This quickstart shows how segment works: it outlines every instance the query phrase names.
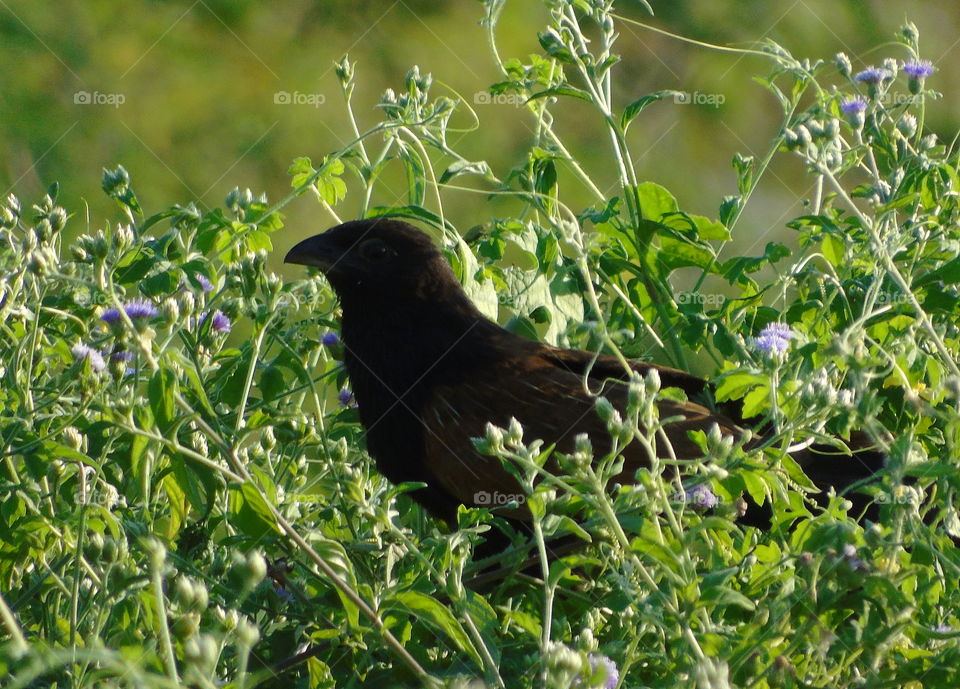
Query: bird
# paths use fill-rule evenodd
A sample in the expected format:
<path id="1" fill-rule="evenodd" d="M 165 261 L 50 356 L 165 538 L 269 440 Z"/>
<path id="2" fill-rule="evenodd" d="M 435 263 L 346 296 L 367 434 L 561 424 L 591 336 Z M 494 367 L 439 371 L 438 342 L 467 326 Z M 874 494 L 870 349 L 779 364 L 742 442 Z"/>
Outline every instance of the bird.
<path id="1" fill-rule="evenodd" d="M 318 268 L 339 298 L 344 363 L 365 432 L 367 450 L 384 476 L 395 484 L 410 482 L 423 484 L 409 494 L 430 513 L 455 528 L 459 506 L 497 507 L 493 512 L 520 526 L 530 525 L 529 509 L 519 501 L 502 504 L 490 496 L 522 496 L 522 488 L 497 457 L 481 453 L 473 439 L 485 437 L 488 423 L 506 429 L 514 418 L 522 427 L 524 440 L 540 439 L 563 454 L 574 452 L 578 434 L 586 434 L 599 458 L 612 448 L 607 425 L 597 412 L 596 390 L 621 412 L 626 408 L 631 372 L 645 377 L 655 371 L 664 387 L 680 388 L 688 400 L 657 399 L 660 419 L 676 419 L 664 427 L 676 459 L 698 460 L 704 453 L 690 437 L 690 430 L 742 437 L 745 421 L 708 403 L 708 381 L 682 370 L 633 360 L 627 369 L 616 356 L 552 346 L 513 333 L 486 317 L 467 295 L 445 257 L 427 233 L 400 219 L 381 217 L 346 222 L 295 244 L 286 255 L 284 262 Z M 877 471 L 883 460 L 876 452 L 839 470 L 836 455 L 812 467 L 811 475 L 839 490 Z M 638 468 L 650 465 L 650 457 L 640 443 L 633 442 L 622 449 L 623 469 L 613 480 L 624 484 L 632 482 Z"/>

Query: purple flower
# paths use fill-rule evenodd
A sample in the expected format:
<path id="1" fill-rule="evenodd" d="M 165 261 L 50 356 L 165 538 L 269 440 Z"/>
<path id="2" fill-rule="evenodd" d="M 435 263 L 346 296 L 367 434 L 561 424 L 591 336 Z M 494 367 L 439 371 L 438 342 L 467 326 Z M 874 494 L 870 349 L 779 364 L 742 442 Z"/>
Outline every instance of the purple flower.
<path id="1" fill-rule="evenodd" d="M 850 98 L 840 103 L 840 110 L 854 129 L 859 129 L 863 127 L 864 115 L 867 109 L 867 102 L 861 95 L 854 98 Z"/>
<path id="2" fill-rule="evenodd" d="M 903 70 L 908 76 L 908 87 L 910 92 L 915 95 L 919 94 L 921 90 L 923 81 L 934 73 L 935 69 L 932 63 L 926 60 L 912 60 L 904 64 Z"/>
<path id="3" fill-rule="evenodd" d="M 129 317 L 134 320 L 142 318 L 152 318 L 158 315 L 158 311 L 155 305 L 150 301 L 146 299 L 135 299 L 124 303 L 124 310 Z"/>
<path id="4" fill-rule="evenodd" d="M 867 108 L 867 101 L 860 96 L 842 101 L 839 108 L 846 118 L 848 122 L 855 130 L 859 130 L 863 127 L 865 120 L 865 112 Z"/>
<path id="5" fill-rule="evenodd" d="M 229 333 L 231 330 L 231 322 L 229 318 L 219 310 L 218 310 L 213 313 L 210 326 L 213 331 L 220 333 Z M 210 314 L 209 312 L 205 312 L 200 318 L 199 325 L 203 325 Z"/>
<path id="6" fill-rule="evenodd" d="M 619 673 L 616 664 L 606 655 L 592 653 L 588 655 L 589 673 L 582 669 L 580 674 L 574 681 L 573 686 L 588 689 L 615 689 L 619 680 Z"/>
<path id="7" fill-rule="evenodd" d="M 117 350 L 112 352 L 110 356 L 111 361 L 120 362 L 127 362 L 131 361 L 134 357 L 134 353 L 130 351 L 125 351 Z"/>
<path id="8" fill-rule="evenodd" d="M 286 602 L 293 602 L 295 599 L 294 595 L 289 591 L 280 585 L 274 584 L 273 587 L 275 592 L 279 598 Z"/>
<path id="9" fill-rule="evenodd" d="M 854 78 L 857 82 L 875 86 L 890 78 L 890 73 L 885 69 L 871 66 L 856 74 Z"/>
<path id="10" fill-rule="evenodd" d="M 213 290 L 214 286 L 210 280 L 202 274 L 198 273 L 194 277 L 197 282 L 200 286 L 203 292 L 209 292 Z"/>
<path id="11" fill-rule="evenodd" d="M 155 305 L 151 301 L 141 298 L 128 301 L 123 305 L 123 309 L 127 316 L 132 320 L 153 318 L 158 315 L 158 311 Z M 100 319 L 109 324 L 113 324 L 120 321 L 120 313 L 118 309 L 114 308 L 110 308 L 103 312 Z"/>
<path id="12" fill-rule="evenodd" d="M 706 484 L 700 484 L 686 491 L 686 501 L 690 503 L 696 508 L 711 509 L 718 505 L 719 500 Z"/>
<path id="13" fill-rule="evenodd" d="M 949 624 L 942 623 L 933 628 L 935 632 L 942 633 L 950 633 L 954 630 Z"/>
<path id="14" fill-rule="evenodd" d="M 326 333 L 322 336 L 321 341 L 322 345 L 329 347 L 335 346 L 339 344 L 339 337 L 336 333 L 331 331 Z"/>
<path id="15" fill-rule="evenodd" d="M 840 109 L 843 114 L 848 117 L 858 114 L 863 114 L 867 107 L 867 101 L 860 96 L 856 96 L 856 97 L 842 101 L 840 105 Z"/>
<path id="16" fill-rule="evenodd" d="M 910 79 L 922 80 L 931 76 L 936 70 L 931 61 L 927 60 L 912 60 L 904 64 L 903 68 L 903 72 L 907 74 Z"/>
<path id="17" fill-rule="evenodd" d="M 785 352 L 789 346 L 789 340 L 793 338 L 794 334 L 787 324 L 774 322 L 766 325 L 754 339 L 754 345 L 758 351 L 768 355 L 779 354 Z"/>
<path id="18" fill-rule="evenodd" d="M 340 404 L 345 407 L 357 407 L 355 400 L 354 395 L 348 388 L 344 388 L 339 391 L 338 397 Z"/>
<path id="19" fill-rule="evenodd" d="M 71 347 L 71 352 L 77 361 L 81 362 L 85 360 L 89 361 L 91 369 L 95 372 L 100 372 L 104 370 L 106 365 L 102 355 L 99 351 L 84 344 L 79 343 Z"/>

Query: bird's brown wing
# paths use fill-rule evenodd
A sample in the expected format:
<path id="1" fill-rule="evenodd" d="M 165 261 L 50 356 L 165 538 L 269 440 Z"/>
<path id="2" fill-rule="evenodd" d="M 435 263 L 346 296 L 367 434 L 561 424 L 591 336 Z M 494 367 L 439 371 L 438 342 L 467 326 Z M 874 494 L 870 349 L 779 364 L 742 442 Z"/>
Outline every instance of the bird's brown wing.
<path id="1" fill-rule="evenodd" d="M 421 414 L 425 429 L 425 460 L 431 473 L 442 488 L 466 505 L 495 506 L 509 501 L 509 496 L 522 494 L 520 487 L 498 458 L 479 454 L 474 447 L 470 438 L 484 437 L 487 422 L 506 428 L 513 416 L 522 424 L 525 443 L 539 438 L 547 445 L 556 443 L 557 451 L 571 453 L 576 435 L 586 433 L 591 439 L 596 456 L 602 456 L 610 448 L 610 437 L 595 408 L 595 398 L 585 390 L 582 376 L 539 356 L 508 360 L 484 370 L 468 383 L 435 386 Z M 686 436 L 689 430 L 708 430 L 716 421 L 725 432 L 734 432 L 735 426 L 698 404 L 664 400 L 659 403 L 660 418 L 683 416 L 682 420 L 667 425 L 673 451 L 678 458 L 690 459 L 701 456 L 700 449 Z M 637 468 L 650 464 L 645 452 L 638 443 L 633 443 L 622 451 L 626 461 L 620 480 L 629 482 Z M 603 393 L 621 413 L 626 407 L 627 387 L 621 383 L 607 380 Z M 503 508 L 498 513 L 517 519 L 528 519 L 526 508 Z M 597 390 L 602 380 L 590 379 L 591 389 Z"/>
<path id="2" fill-rule="evenodd" d="M 626 373 L 620 360 L 610 355 L 596 355 L 588 351 L 566 349 L 544 346 L 541 351 L 541 357 L 562 368 L 582 377 L 586 375 L 593 379 L 626 379 Z M 638 361 L 629 361 L 630 368 L 644 376 L 652 369 L 657 370 L 660 376 L 662 387 L 675 387 L 683 390 L 691 398 L 704 392 L 707 385 L 704 379 L 675 368 Z"/>

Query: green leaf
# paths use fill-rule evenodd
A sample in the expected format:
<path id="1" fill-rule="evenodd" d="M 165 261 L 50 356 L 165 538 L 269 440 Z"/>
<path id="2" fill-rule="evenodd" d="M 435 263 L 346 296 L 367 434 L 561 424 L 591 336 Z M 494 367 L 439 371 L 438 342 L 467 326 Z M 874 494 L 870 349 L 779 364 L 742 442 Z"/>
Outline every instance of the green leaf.
<path id="1" fill-rule="evenodd" d="M 208 514 L 214 505 L 217 490 L 221 485 L 211 468 L 188 459 L 177 453 L 173 453 L 170 458 L 172 471 L 172 475 L 194 508 Z"/>
<path id="2" fill-rule="evenodd" d="M 764 384 L 755 388 L 744 396 L 743 407 L 743 414 L 744 418 L 748 418 L 759 415 L 769 409 L 770 403 L 770 390 L 768 384 Z"/>
<path id="3" fill-rule="evenodd" d="M 296 189 L 301 187 L 311 179 L 316 172 L 309 157 L 296 157 L 287 172 L 292 176 L 291 181 L 291 186 Z"/>
<path id="4" fill-rule="evenodd" d="M 148 385 L 148 399 L 157 427 L 162 431 L 168 430 L 172 425 L 176 417 L 175 404 L 175 397 L 179 388 L 175 374 L 167 368 L 161 368 L 154 373 Z"/>
<path id="5" fill-rule="evenodd" d="M 459 650 L 468 654 L 479 668 L 484 665 L 480 655 L 461 625 L 449 610 L 429 595 L 416 591 L 408 590 L 399 592 L 385 602 L 385 607 L 408 615 L 412 614 L 432 627 L 444 633 L 455 645 Z"/>
<path id="6" fill-rule="evenodd" d="M 625 132 L 633 120 L 645 109 L 651 104 L 659 101 L 668 96 L 677 96 L 680 92 L 673 90 L 661 90 L 641 97 L 633 101 L 627 105 L 621 117 L 621 127 Z"/>
<path id="7" fill-rule="evenodd" d="M 408 204 L 414 206 L 422 206 L 425 200 L 425 174 L 423 164 L 417 152 L 412 150 L 407 145 L 401 145 L 398 150 L 400 159 L 404 162 L 404 167 L 406 172 L 407 184 L 407 196 Z"/>
<path id="8" fill-rule="evenodd" d="M 699 245 L 669 237 L 662 237 L 659 250 L 656 255 L 656 261 L 665 270 L 665 275 L 681 267 L 697 267 L 705 271 L 715 272 L 714 257 L 709 250 Z"/>
<path id="9" fill-rule="evenodd" d="M 725 225 L 718 221 L 699 215 L 688 214 L 688 216 L 694 223 L 698 231 L 699 238 L 705 240 L 713 240 L 728 241 L 732 238 L 730 232 Z"/>
<path id="10" fill-rule="evenodd" d="M 733 222 L 737 217 L 743 206 L 743 197 L 739 196 L 732 196 L 728 195 L 723 198 L 719 211 L 719 219 L 726 227 L 730 227 Z"/>
<path id="11" fill-rule="evenodd" d="M 272 242 L 268 234 L 257 229 L 246 234 L 245 239 L 247 249 L 251 251 L 262 251 L 269 252 L 273 250 Z"/>
<path id="12" fill-rule="evenodd" d="M 281 396 L 284 392 L 286 388 L 286 383 L 282 371 L 278 368 L 274 366 L 266 366 L 263 371 L 260 377 L 259 385 L 263 398 L 267 402 L 272 402 Z"/>
<path id="13" fill-rule="evenodd" d="M 311 547 L 317 554 L 351 589 L 356 590 L 358 585 L 353 565 L 343 544 L 315 533 L 310 535 L 309 542 Z M 356 605 L 337 585 L 335 589 L 351 625 L 355 626 L 359 625 L 359 609 Z"/>
<path id="14" fill-rule="evenodd" d="M 565 96 L 574 97 L 592 103 L 592 97 L 588 92 L 568 84 L 562 85 L 546 89 L 533 94 L 524 102 L 528 103 L 541 98 L 555 96 Z"/>
<path id="15" fill-rule="evenodd" d="M 960 257 L 957 257 L 940 266 L 940 267 L 924 274 L 914 281 L 914 287 L 920 287 L 935 282 L 942 282 L 949 285 L 960 283 Z"/>
<path id="16" fill-rule="evenodd" d="M 368 210 L 366 218 L 389 217 L 397 217 L 415 220 L 426 223 L 438 229 L 445 229 L 444 223 L 438 215 L 420 206 L 377 206 Z M 446 229 L 454 229 L 448 223 Z"/>
<path id="17" fill-rule="evenodd" d="M 762 472 L 750 470 L 745 470 L 739 474 L 749 495 L 757 505 L 763 505 L 766 499 L 767 491 L 763 478 Z"/>
<path id="18" fill-rule="evenodd" d="M 716 400 L 721 402 L 736 399 L 742 398 L 745 394 L 759 385 L 765 385 L 767 381 L 766 377 L 758 373 L 744 372 L 739 371 L 733 373 L 723 374 L 717 384 L 715 395 Z"/>
<path id="19" fill-rule="evenodd" d="M 748 598 L 739 592 L 727 586 L 718 586 L 704 589 L 701 596 L 700 602 L 710 606 L 728 606 L 733 605 L 751 611 L 756 610 L 756 604 Z"/>
<path id="20" fill-rule="evenodd" d="M 822 236 L 821 249 L 827 260 L 834 266 L 840 266 L 844 264 L 845 260 L 845 243 L 839 237 L 828 234 Z"/>
<path id="21" fill-rule="evenodd" d="M 770 241 L 766 246 L 763 255 L 759 257 L 750 257 L 744 256 L 731 259 L 721 265 L 718 272 L 731 284 L 743 284 L 748 282 L 745 276 L 759 271 L 765 266 L 776 262 L 790 255 L 790 250 L 785 245 Z"/>
<path id="22" fill-rule="evenodd" d="M 491 169 L 486 161 L 469 161 L 465 159 L 461 159 L 450 164 L 441 175 L 438 183 L 443 184 L 460 175 L 467 174 L 474 174 L 479 175 L 491 181 L 497 181 Z"/>
<path id="23" fill-rule="evenodd" d="M 239 489 L 232 492 L 232 522 L 249 537 L 255 539 L 260 539 L 271 533 L 275 533 L 279 531 L 267 503 L 258 487 L 246 481 Z"/>
<path id="24" fill-rule="evenodd" d="M 164 270 L 139 281 L 139 286 L 142 293 L 146 296 L 152 297 L 165 296 L 174 292 L 178 287 L 180 283 L 180 276 L 179 271 L 169 270 Z"/>
<path id="25" fill-rule="evenodd" d="M 563 44 L 558 36 L 551 31 L 538 33 L 538 38 L 541 46 L 546 53 L 558 61 L 570 64 L 575 62 L 573 55 Z"/>
<path id="26" fill-rule="evenodd" d="M 645 219 L 659 221 L 665 214 L 678 212 L 678 207 L 676 199 L 666 188 L 651 182 L 643 182 L 637 186 L 637 193 L 640 203 L 640 210 Z"/>
<path id="27" fill-rule="evenodd" d="M 167 539 L 174 539 L 179 533 L 182 525 L 186 520 L 189 510 L 189 503 L 186 494 L 172 473 L 168 473 L 162 480 L 163 491 L 167 496 L 166 504 L 168 508 L 165 516 L 159 520 L 158 527 Z"/>

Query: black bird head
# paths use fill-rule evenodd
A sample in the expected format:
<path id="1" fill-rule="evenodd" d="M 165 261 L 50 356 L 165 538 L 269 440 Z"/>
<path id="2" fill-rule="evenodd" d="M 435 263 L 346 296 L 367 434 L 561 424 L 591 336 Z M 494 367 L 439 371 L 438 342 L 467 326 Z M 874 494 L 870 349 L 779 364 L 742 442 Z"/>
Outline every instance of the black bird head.
<path id="1" fill-rule="evenodd" d="M 402 221 L 382 218 L 347 222 L 297 243 L 286 255 L 285 262 L 316 267 L 322 271 L 342 300 L 361 296 L 367 303 L 372 298 L 380 297 L 389 301 L 406 297 L 433 298 L 451 290 L 463 292 L 445 258 L 426 233 Z"/>

